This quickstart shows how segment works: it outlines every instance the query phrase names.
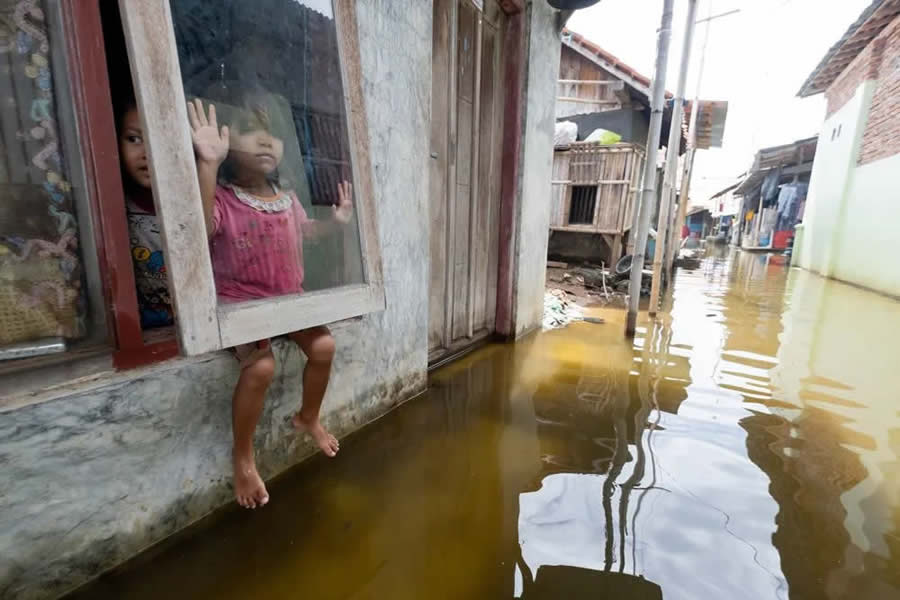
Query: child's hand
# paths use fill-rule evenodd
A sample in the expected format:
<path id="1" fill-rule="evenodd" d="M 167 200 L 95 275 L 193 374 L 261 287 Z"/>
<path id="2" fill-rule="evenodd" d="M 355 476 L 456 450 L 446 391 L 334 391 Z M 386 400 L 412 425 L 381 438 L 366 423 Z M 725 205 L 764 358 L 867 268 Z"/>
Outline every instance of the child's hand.
<path id="1" fill-rule="evenodd" d="M 339 201 L 338 205 L 333 207 L 333 220 L 341 224 L 345 225 L 349 223 L 352 218 L 353 213 L 352 192 L 352 185 L 346 181 L 338 183 L 338 189 Z"/>
<path id="2" fill-rule="evenodd" d="M 191 129 L 192 140 L 198 161 L 209 163 L 217 167 L 223 162 L 229 151 L 229 132 L 228 127 L 224 126 L 219 130 L 216 118 L 215 108 L 213 104 L 209 105 L 208 117 L 205 111 L 201 99 L 196 99 L 192 102 L 188 102 L 188 112 Z"/>

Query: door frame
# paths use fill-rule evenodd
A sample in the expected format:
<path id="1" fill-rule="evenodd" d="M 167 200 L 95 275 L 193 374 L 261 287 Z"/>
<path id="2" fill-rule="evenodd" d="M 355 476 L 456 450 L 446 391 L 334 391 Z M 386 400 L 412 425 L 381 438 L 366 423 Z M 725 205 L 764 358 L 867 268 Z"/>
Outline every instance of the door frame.
<path id="1" fill-rule="evenodd" d="M 500 69 L 497 78 L 503 92 L 503 122 L 500 129 L 499 146 L 504 149 L 499 172 L 499 228 L 494 330 L 482 339 L 471 340 L 471 323 L 469 327 L 469 339 L 443 347 L 438 354 L 429 352 L 429 364 L 431 369 L 454 360 L 493 339 L 508 339 L 514 333 L 515 307 L 514 301 L 516 220 L 518 215 L 519 178 L 522 155 L 523 92 L 526 61 L 526 30 L 524 0 L 496 0 L 507 21 L 500 32 L 498 40 L 502 48 Z M 454 74 L 450 82 L 448 94 L 448 148 L 456 149 L 457 107 L 457 35 L 451 35 L 449 42 L 450 72 Z M 447 168 L 447 232 L 453 220 L 454 202 L 449 201 L 456 192 L 456 162 Z M 453 245 L 452 235 L 446 232 L 445 253 L 448 260 L 444 282 L 446 293 L 451 293 L 453 267 L 449 262 Z M 437 309 L 444 311 L 443 336 L 445 340 L 452 340 L 452 302 L 445 302 Z M 480 3 L 475 0 L 455 0 L 451 12 L 451 23 L 457 20 L 459 2 L 469 2 L 481 13 Z M 476 85 L 480 86 L 481 74 L 481 56 L 475 56 Z M 473 145 L 472 161 L 477 161 L 478 153 Z M 477 44 L 481 44 L 481 27 L 479 22 Z M 432 114 L 432 119 L 444 117 Z"/>

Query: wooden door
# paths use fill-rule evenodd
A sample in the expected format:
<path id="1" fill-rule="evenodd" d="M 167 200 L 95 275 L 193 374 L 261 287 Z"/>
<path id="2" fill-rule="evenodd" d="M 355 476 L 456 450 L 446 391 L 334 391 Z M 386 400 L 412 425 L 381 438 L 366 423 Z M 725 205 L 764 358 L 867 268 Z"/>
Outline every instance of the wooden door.
<path id="1" fill-rule="evenodd" d="M 483 0 L 483 11 L 471 0 L 434 0 L 433 67 L 430 188 L 431 200 L 429 359 L 434 362 L 460 351 L 492 334 L 495 326 L 499 243 L 500 170 L 502 125 L 502 33 L 505 17 L 496 0 Z"/>

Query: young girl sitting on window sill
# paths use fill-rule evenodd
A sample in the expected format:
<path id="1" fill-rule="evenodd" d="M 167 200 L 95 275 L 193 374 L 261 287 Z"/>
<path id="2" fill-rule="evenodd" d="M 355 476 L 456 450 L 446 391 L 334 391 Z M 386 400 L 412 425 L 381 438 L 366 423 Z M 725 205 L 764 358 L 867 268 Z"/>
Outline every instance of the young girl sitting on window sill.
<path id="1" fill-rule="evenodd" d="M 265 92 L 242 92 L 232 99 L 238 108 L 230 127 L 218 127 L 215 107 L 211 103 L 207 112 L 199 99 L 188 104 L 188 109 L 217 293 L 220 302 L 231 303 L 301 293 L 304 278 L 303 239 L 317 236 L 352 220 L 351 185 L 345 181 L 338 185 L 339 204 L 334 207 L 331 222 L 315 221 L 308 218 L 295 193 L 279 186 L 278 168 L 284 155 L 284 142 L 278 127 L 272 127 L 275 116 L 267 106 Z M 270 340 L 265 339 L 231 349 L 240 363 L 241 371 L 232 400 L 234 488 L 237 501 L 244 507 L 255 508 L 266 504 L 270 498 L 254 462 L 253 435 L 262 411 L 265 395 L 273 377 L 275 366 Z M 319 448 L 329 457 L 334 457 L 340 448 L 337 439 L 325 430 L 319 420 L 320 409 L 328 383 L 336 343 L 328 328 L 321 326 L 288 334 L 308 358 L 303 374 L 301 407 L 292 419 L 294 427 L 310 434 Z"/>

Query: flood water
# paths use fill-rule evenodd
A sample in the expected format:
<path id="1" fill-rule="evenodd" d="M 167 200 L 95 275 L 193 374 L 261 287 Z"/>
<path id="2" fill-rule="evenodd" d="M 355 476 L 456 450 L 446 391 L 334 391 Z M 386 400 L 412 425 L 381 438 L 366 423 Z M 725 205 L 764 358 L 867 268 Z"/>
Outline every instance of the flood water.
<path id="1" fill-rule="evenodd" d="M 312 459 L 271 486 L 272 502 L 263 511 L 233 511 L 79 592 L 82 598 L 451 599 L 840 599 L 900 599 L 900 303 L 785 266 L 779 257 L 725 253 L 705 259 L 700 269 L 678 274 L 669 312 L 641 329 L 634 344 L 622 342 L 622 313 L 595 311 L 607 324 L 578 323 L 507 346 L 491 346 L 434 374 L 427 392 L 344 442 L 338 460 Z"/>

